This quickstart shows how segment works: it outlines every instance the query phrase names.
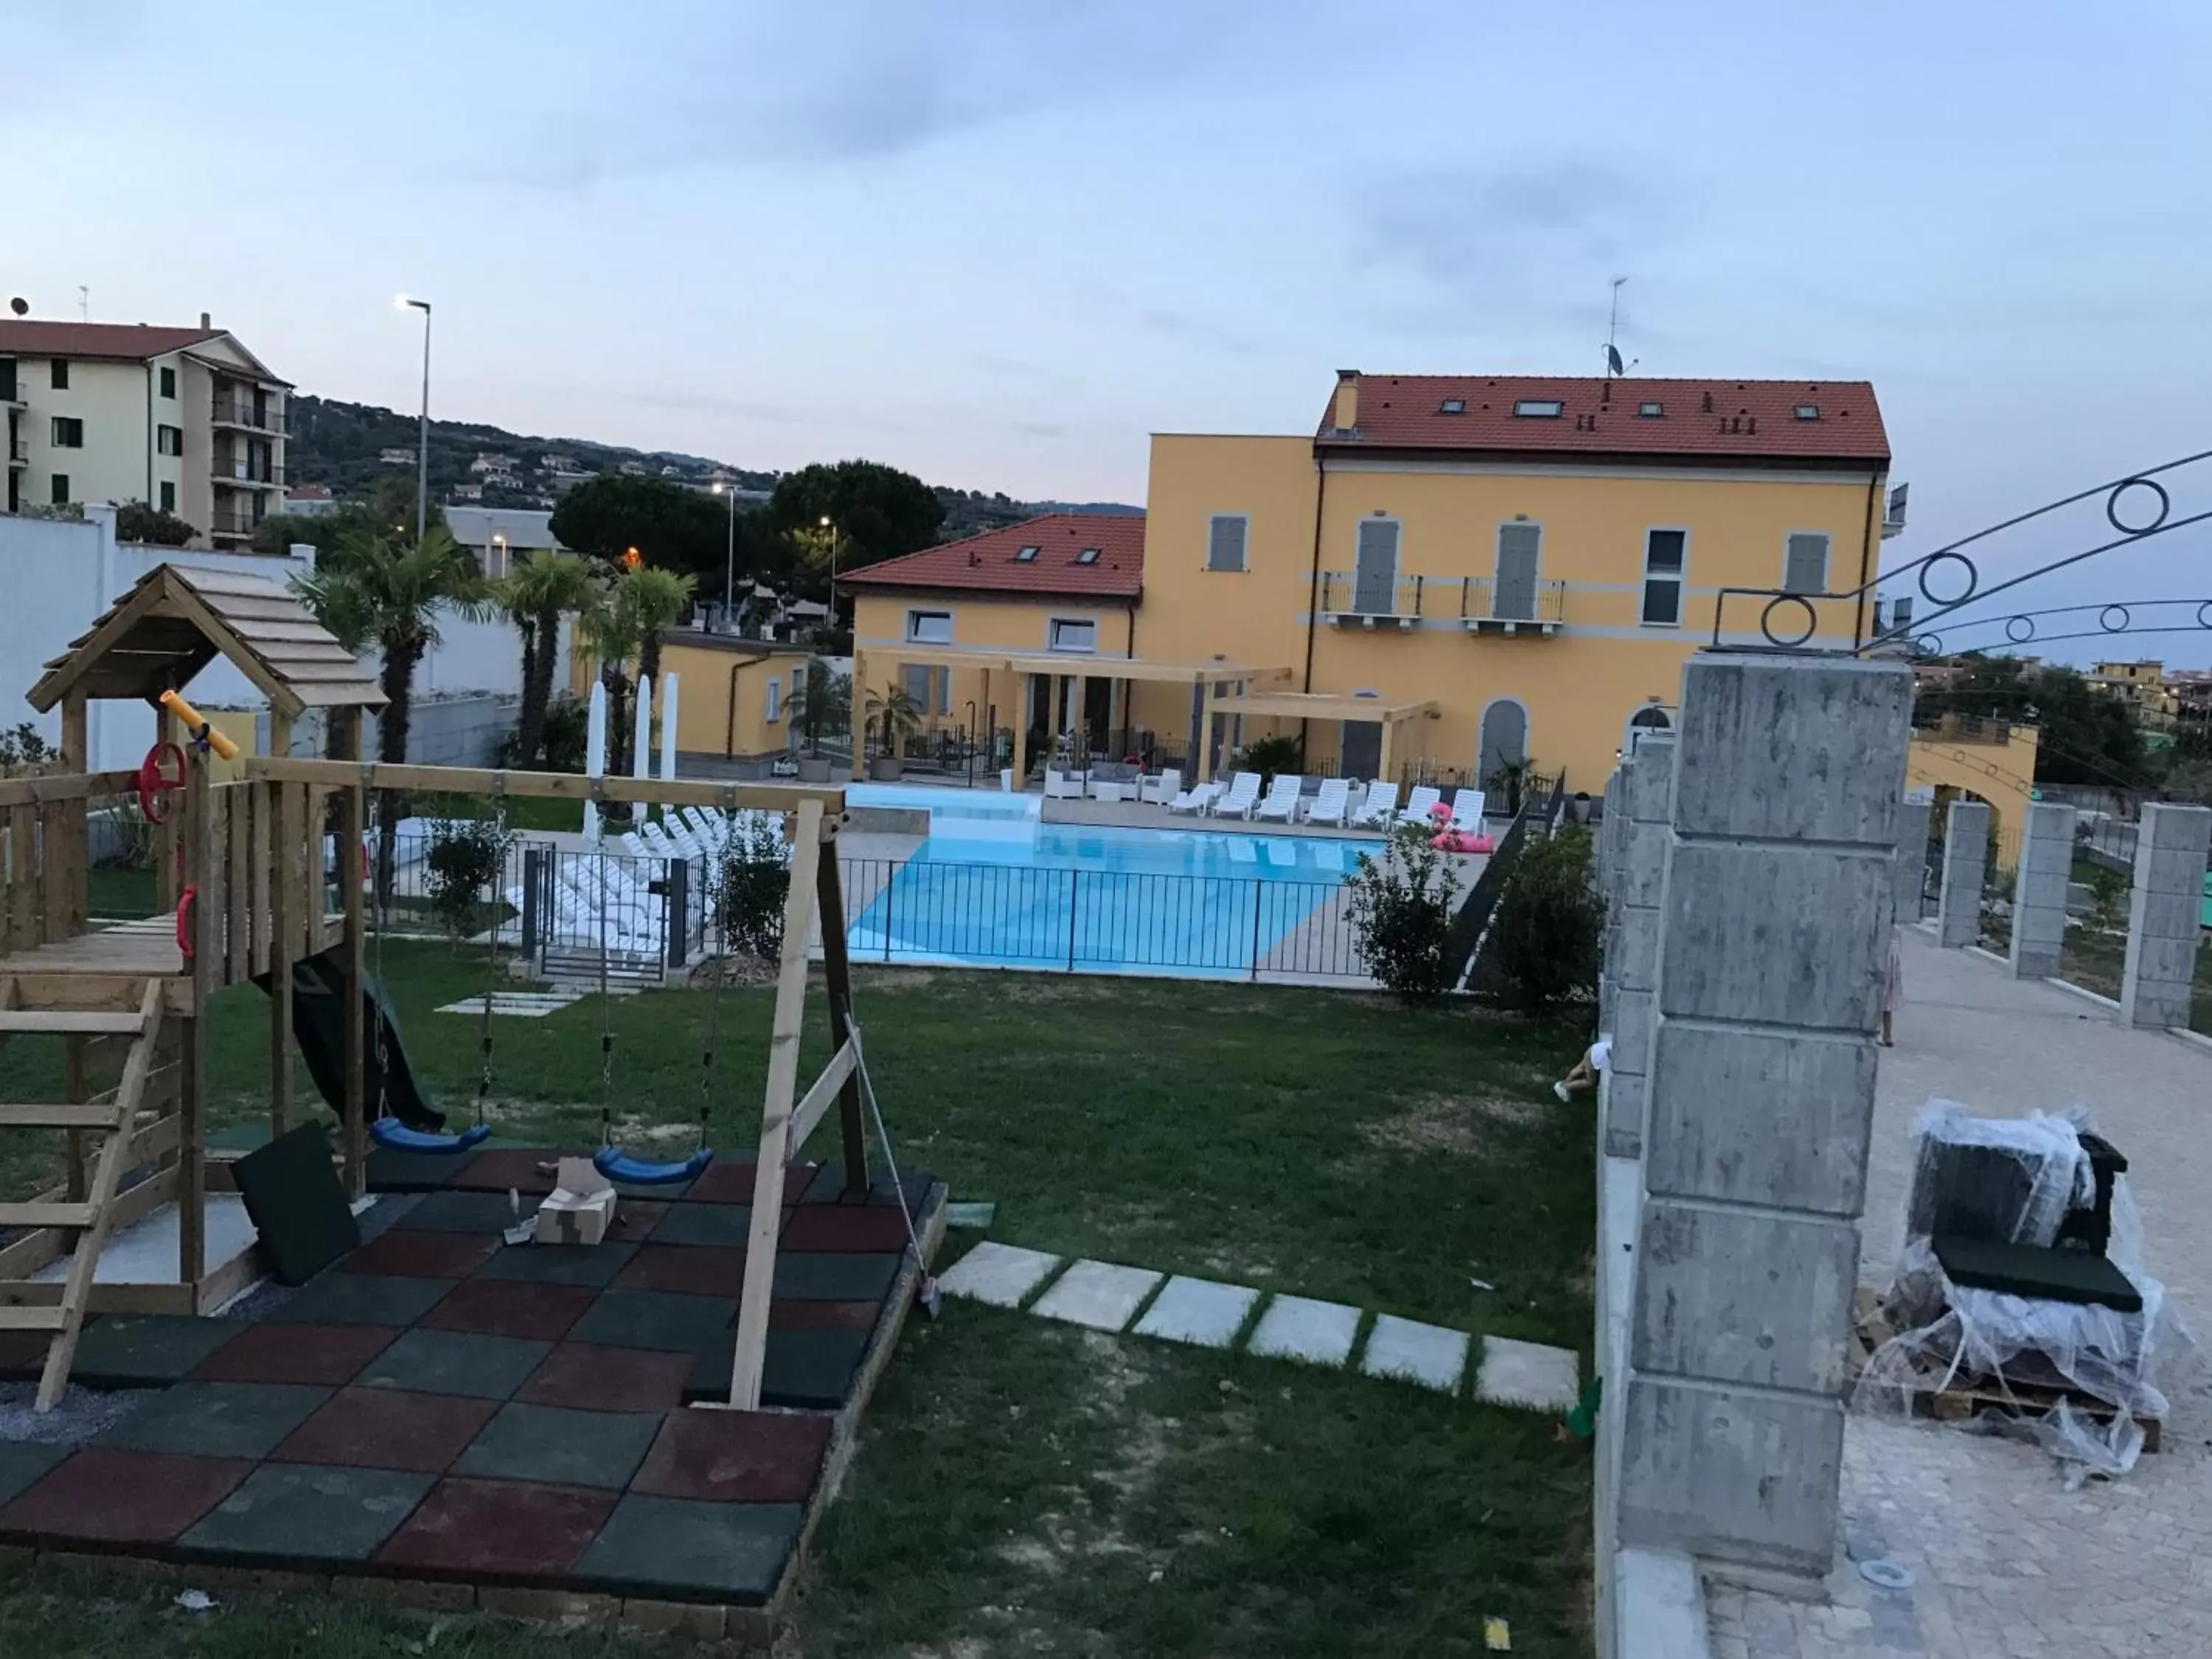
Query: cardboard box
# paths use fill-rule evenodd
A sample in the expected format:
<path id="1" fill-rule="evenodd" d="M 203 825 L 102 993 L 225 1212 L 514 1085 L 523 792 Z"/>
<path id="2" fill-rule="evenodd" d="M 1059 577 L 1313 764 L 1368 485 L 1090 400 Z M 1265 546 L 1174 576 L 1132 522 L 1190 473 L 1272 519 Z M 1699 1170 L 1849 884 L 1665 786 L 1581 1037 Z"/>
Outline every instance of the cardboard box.
<path id="1" fill-rule="evenodd" d="M 536 1241 L 541 1244 L 597 1244 L 604 1240 L 615 1216 L 617 1196 L 612 1185 L 587 1158 L 563 1158 L 558 1163 L 556 1189 L 545 1199 L 537 1212 Z"/>

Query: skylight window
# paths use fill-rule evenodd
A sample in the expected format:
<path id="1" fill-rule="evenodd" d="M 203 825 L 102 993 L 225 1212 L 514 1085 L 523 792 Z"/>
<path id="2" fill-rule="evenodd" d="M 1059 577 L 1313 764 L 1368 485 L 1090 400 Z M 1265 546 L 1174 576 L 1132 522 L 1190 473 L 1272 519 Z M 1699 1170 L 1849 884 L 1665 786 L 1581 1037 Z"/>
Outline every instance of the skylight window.
<path id="1" fill-rule="evenodd" d="M 1816 421 L 1821 417 L 1818 405 L 1810 404 L 1802 404 L 1795 406 L 1793 412 L 1795 418 L 1801 421 Z"/>
<path id="2" fill-rule="evenodd" d="M 1557 418 L 1564 413 L 1564 404 L 1561 399 L 1527 398 L 1516 401 L 1512 413 L 1517 417 Z"/>
<path id="3" fill-rule="evenodd" d="M 1079 551 L 1075 562 L 1079 565 L 1094 565 L 1098 562 L 1101 552 L 1100 549 L 1094 547 L 1086 547 Z"/>
<path id="4" fill-rule="evenodd" d="M 1464 413 L 1465 403 L 1462 398 L 1453 398 L 1443 399 L 1441 404 L 1439 412 L 1444 415 L 1459 415 Z"/>
<path id="5" fill-rule="evenodd" d="M 1638 412 L 1639 417 L 1652 418 L 1663 417 L 1663 404 L 1657 401 L 1646 401 L 1639 404 Z"/>
<path id="6" fill-rule="evenodd" d="M 1015 557 L 1016 562 L 1030 562 L 1035 561 L 1039 555 L 1040 548 L 1035 545 L 1026 545 L 1018 549 Z"/>

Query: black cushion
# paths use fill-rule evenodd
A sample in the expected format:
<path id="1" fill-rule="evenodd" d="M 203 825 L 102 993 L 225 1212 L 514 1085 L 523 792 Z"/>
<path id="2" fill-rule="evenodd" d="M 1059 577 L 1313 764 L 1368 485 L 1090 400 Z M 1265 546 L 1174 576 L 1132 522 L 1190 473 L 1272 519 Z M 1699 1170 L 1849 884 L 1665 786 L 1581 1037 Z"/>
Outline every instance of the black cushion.
<path id="1" fill-rule="evenodd" d="M 2141 1312 L 2142 1297 L 2128 1279 L 2105 1255 L 1939 1233 L 1932 1241 L 1935 1255 L 1951 1283 L 2023 1297 L 2079 1304 L 2103 1305 L 2124 1313 Z"/>
<path id="2" fill-rule="evenodd" d="M 237 1162 L 233 1170 L 246 1208 L 270 1259 L 278 1284 L 299 1285 L 361 1244 L 360 1231 L 333 1168 L 328 1136 L 319 1122 L 300 1126 Z"/>

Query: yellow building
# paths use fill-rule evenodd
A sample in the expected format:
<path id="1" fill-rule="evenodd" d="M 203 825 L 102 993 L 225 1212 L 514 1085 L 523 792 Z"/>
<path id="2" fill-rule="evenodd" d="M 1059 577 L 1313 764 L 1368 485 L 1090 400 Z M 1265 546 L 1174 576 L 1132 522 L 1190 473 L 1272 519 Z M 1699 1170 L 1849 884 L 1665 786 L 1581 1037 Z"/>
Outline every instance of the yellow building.
<path id="1" fill-rule="evenodd" d="M 663 641 L 659 666 L 663 680 L 672 675 L 679 680 L 677 715 L 678 749 L 682 754 L 711 756 L 732 760 L 766 760 L 782 754 L 794 744 L 787 708 L 793 693 L 805 683 L 806 669 L 813 653 L 810 647 L 682 629 L 670 632 Z M 599 665 L 585 647 L 575 644 L 569 653 L 569 690 L 587 698 Z"/>
<path id="2" fill-rule="evenodd" d="M 1140 551 L 1122 557 L 1110 594 L 1076 582 L 1107 561 L 1099 520 L 1051 518 L 875 566 L 844 581 L 855 596 L 856 681 L 873 690 L 902 679 L 927 693 L 933 719 L 1012 728 L 1024 751 L 1033 729 L 1103 751 L 1173 755 L 1205 776 L 1237 747 L 1278 731 L 1302 738 L 1307 769 L 1480 783 L 1517 760 L 1595 793 L 1634 728 L 1668 726 L 1683 659 L 1702 643 L 1850 645 L 1869 635 L 1872 598 L 1831 598 L 1867 586 L 1877 559 L 1889 451 L 1871 386 L 1863 383 L 1366 375 L 1346 371 L 1310 436 L 1154 435 Z"/>

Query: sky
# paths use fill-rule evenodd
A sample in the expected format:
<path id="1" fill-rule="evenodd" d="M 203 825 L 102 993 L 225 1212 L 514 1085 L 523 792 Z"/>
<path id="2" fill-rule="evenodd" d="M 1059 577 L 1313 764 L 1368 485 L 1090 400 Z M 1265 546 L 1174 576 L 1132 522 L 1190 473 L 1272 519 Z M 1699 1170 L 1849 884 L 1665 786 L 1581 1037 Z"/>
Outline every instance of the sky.
<path id="1" fill-rule="evenodd" d="M 433 413 L 775 469 L 861 454 L 945 483 L 1036 499 L 1142 501 L 1151 431 L 1308 432 L 1336 371 L 1597 373 L 1612 276 L 1624 275 L 1619 342 L 1643 374 L 1872 380 L 1912 509 L 1889 567 L 2069 492 L 2212 447 L 2201 381 L 2212 368 L 2212 9 L 2194 0 L 2089 7 L 2021 0 L 1819 8 L 1717 0 L 1592 0 L 1571 7 L 1245 0 L 806 0 L 228 4 L 185 9 L 150 0 L 6 0 L 10 88 L 0 108 L 10 210 L 0 241 L 0 293 L 29 298 L 34 315 L 114 320 L 191 324 L 205 310 L 304 392 L 408 409 L 418 398 L 420 324 L 392 306 L 400 290 L 434 303 Z M 2139 600 L 2212 598 L 2212 521 L 2046 576 L 1989 610 Z M 2100 540 L 2103 495 L 1977 544 L 1984 586 Z M 2212 630 L 2134 639 L 2109 654 L 2212 664 Z M 2166 476 L 2175 519 L 2212 510 L 2210 459 Z"/>

